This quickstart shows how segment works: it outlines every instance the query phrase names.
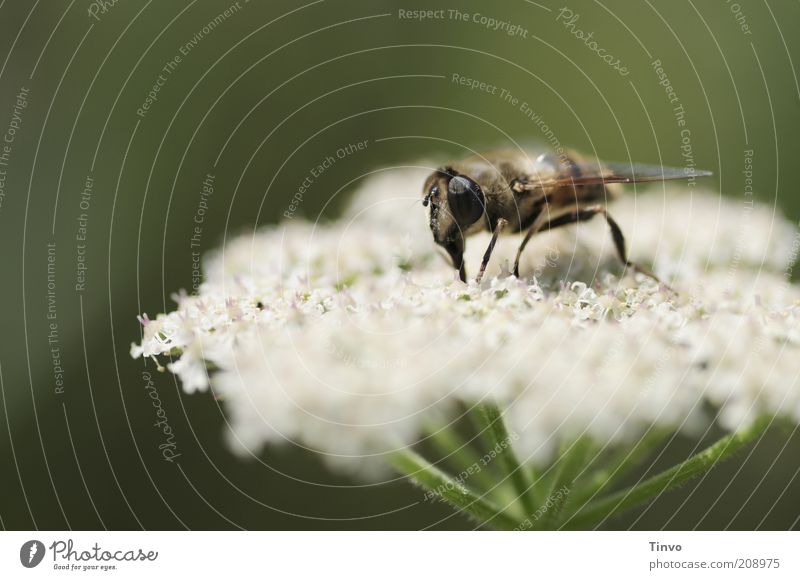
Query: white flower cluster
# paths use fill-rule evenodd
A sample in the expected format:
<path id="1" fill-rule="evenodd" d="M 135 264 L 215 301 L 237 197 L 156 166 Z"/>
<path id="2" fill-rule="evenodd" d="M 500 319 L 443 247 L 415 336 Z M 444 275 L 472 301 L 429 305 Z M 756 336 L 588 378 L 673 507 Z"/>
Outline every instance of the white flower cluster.
<path id="1" fill-rule="evenodd" d="M 290 442 L 313 450 L 335 466 L 364 473 L 375 468 L 384 454 L 419 441 L 428 425 L 445 422 L 457 409 L 489 398 L 497 402 L 517 439 L 514 446 L 523 461 L 548 461 L 559 442 L 587 434 L 604 443 L 631 441 L 652 425 L 681 430 L 704 428 L 713 419 L 708 408 L 716 409 L 721 425 L 734 430 L 766 411 L 800 421 L 800 289 L 787 281 L 798 242 L 794 227 L 768 208 L 758 208 L 714 195 L 662 185 L 645 194 L 628 193 L 609 207 L 627 235 L 632 258 L 651 265 L 675 292 L 644 277 L 623 272 L 614 258 L 611 238 L 602 220 L 537 235 L 525 251 L 521 281 L 508 275 L 507 265 L 520 238 L 501 238 L 483 284 L 461 284 L 435 248 L 418 198 L 425 171 L 391 170 L 367 181 L 342 219 L 329 224 L 292 221 L 232 240 L 205 262 L 206 281 L 197 296 L 178 295 L 176 311 L 144 321 L 144 341 L 131 349 L 134 356 L 157 357 L 173 353 L 169 369 L 180 377 L 187 392 L 211 388 L 224 402 L 230 418 L 230 442 L 239 452 L 257 452 L 264 444 Z M 467 264 L 474 275 L 489 237 L 477 236 L 468 240 Z"/>

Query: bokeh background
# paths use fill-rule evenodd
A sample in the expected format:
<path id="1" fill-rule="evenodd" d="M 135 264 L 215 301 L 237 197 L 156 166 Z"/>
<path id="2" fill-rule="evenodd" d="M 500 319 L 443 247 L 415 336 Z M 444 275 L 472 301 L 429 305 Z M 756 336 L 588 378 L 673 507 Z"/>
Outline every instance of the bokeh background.
<path id="1" fill-rule="evenodd" d="M 561 143 L 603 158 L 683 166 L 681 130 L 652 62 L 660 60 L 684 109 L 696 165 L 715 171 L 708 186 L 744 200 L 744 150 L 753 150 L 754 199 L 799 220 L 795 165 L 800 154 L 800 90 L 798 83 L 800 4 L 781 0 L 679 1 L 459 2 L 467 21 L 452 17 L 450 5 L 425 2 L 319 0 L 315 2 L 202 0 L 158 1 L 7 0 L 0 2 L 0 133 L 9 136 L 0 211 L 2 335 L 0 342 L 0 524 L 5 528 L 217 529 L 470 528 L 471 524 L 442 505 L 418 504 L 419 493 L 403 482 L 368 487 L 326 471 L 316 457 L 293 449 L 265 449 L 260 462 L 235 459 L 223 445 L 224 408 L 209 394 L 184 395 L 173 377 L 129 357 L 130 344 L 141 336 L 136 314 L 171 310 L 171 292 L 192 287 L 193 251 L 210 251 L 227 235 L 278 222 L 309 169 L 346 144 L 367 140 L 368 148 L 334 164 L 307 192 L 297 214 L 322 220 L 335 217 L 347 196 L 329 200 L 333 191 L 351 191 L 369 170 L 431 158 L 459 157 L 470 148 L 546 138 L 539 127 L 503 98 L 451 82 L 455 73 L 505 89 L 541 115 Z M 800 513 L 800 437 L 774 429 L 756 448 L 645 508 L 607 525 L 614 528 L 789 529 Z M 163 461 L 143 371 L 151 372 L 181 453 L 180 462 Z M 558 18 L 562 7 L 580 16 L 574 22 L 627 69 L 625 76 L 604 62 Z M 197 248 L 190 243 L 204 179 L 215 180 Z M 654 470 L 683 458 L 698 442 L 681 439 L 671 443 Z M 401 11 L 444 9 L 444 17 L 421 21 L 401 17 Z M 472 21 L 475 13 L 518 27 L 515 35 Z M 161 74 L 161 86 L 150 109 L 137 114 Z M 92 195 L 82 197 L 89 176 Z"/>

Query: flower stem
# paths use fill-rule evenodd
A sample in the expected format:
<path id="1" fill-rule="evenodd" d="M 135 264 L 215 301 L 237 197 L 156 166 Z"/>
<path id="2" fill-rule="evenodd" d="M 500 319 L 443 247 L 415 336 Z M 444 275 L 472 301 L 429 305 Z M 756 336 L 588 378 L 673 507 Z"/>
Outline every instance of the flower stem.
<path id="1" fill-rule="evenodd" d="M 666 430 L 653 428 L 638 441 L 632 449 L 623 447 L 610 458 L 606 467 L 593 473 L 587 482 L 577 486 L 574 497 L 571 498 L 571 505 L 578 506 L 591 499 L 626 474 L 648 456 L 670 433 Z"/>
<path id="2" fill-rule="evenodd" d="M 541 524 L 535 527 L 541 529 L 554 529 L 559 520 L 559 516 L 574 483 L 576 476 L 584 465 L 584 460 L 592 446 L 590 440 L 586 437 L 581 437 L 575 441 L 562 452 L 558 461 L 558 465 L 554 467 L 556 471 L 544 502 L 552 504 L 544 513 Z"/>
<path id="3" fill-rule="evenodd" d="M 751 426 L 723 437 L 714 444 L 681 463 L 636 485 L 612 494 L 588 505 L 585 509 L 580 510 L 564 524 L 570 528 L 584 529 L 598 524 L 606 519 L 617 515 L 650 499 L 663 492 L 676 487 L 682 483 L 712 468 L 719 462 L 729 457 L 744 446 L 756 439 L 765 431 L 772 421 L 772 417 L 760 417 Z"/>
<path id="4" fill-rule="evenodd" d="M 537 509 L 531 492 L 533 485 L 525 469 L 521 466 L 512 449 L 512 443 L 514 439 L 508 432 L 501 414 L 497 406 L 489 401 L 478 405 L 479 417 L 483 432 L 487 435 L 492 446 L 489 454 L 492 458 L 496 457 L 504 473 L 511 481 L 517 496 L 523 507 L 526 517 L 530 516 Z"/>
<path id="5" fill-rule="evenodd" d="M 435 496 L 440 498 L 459 510 L 471 516 L 480 522 L 499 529 L 511 530 L 517 526 L 517 521 L 505 513 L 489 501 L 471 491 L 461 483 L 451 478 L 414 451 L 405 449 L 394 453 L 391 457 L 392 464 L 399 472 L 408 475 L 412 481 Z"/>
<path id="6" fill-rule="evenodd" d="M 496 487 L 497 483 L 492 478 L 488 471 L 483 468 L 480 455 L 474 448 L 470 446 L 470 442 L 463 442 L 458 436 L 453 425 L 437 428 L 432 426 L 428 429 L 431 443 L 444 457 L 455 465 L 459 471 L 466 468 L 471 479 L 477 483 L 476 487 L 486 490 L 490 490 Z"/>

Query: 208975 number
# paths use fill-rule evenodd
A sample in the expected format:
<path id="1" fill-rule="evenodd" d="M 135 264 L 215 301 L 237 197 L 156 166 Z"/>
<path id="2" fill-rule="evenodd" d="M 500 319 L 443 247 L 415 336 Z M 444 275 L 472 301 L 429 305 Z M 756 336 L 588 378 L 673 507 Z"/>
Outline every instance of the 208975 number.
<path id="1" fill-rule="evenodd" d="M 738 558 L 735 563 L 735 568 L 741 569 L 780 568 L 780 560 L 777 558 Z"/>

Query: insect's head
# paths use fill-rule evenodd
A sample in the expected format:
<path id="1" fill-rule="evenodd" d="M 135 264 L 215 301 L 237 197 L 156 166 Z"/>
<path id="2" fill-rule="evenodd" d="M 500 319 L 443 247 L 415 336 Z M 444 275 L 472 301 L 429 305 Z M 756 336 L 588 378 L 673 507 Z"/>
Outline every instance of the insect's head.
<path id="1" fill-rule="evenodd" d="M 466 229 L 485 215 L 485 198 L 482 190 L 476 182 L 466 175 L 459 174 L 449 167 L 444 167 L 431 174 L 425 182 L 423 202 L 424 207 L 430 206 L 430 226 L 435 236 L 446 233 L 450 228 Z"/>
<path id="2" fill-rule="evenodd" d="M 485 198 L 482 190 L 478 184 L 468 176 L 459 173 L 450 167 L 444 167 L 435 171 L 426 179 L 423 192 L 423 206 L 429 206 L 429 223 L 435 242 L 443 247 L 451 257 L 454 267 L 461 269 L 464 247 L 464 231 L 485 215 Z"/>

